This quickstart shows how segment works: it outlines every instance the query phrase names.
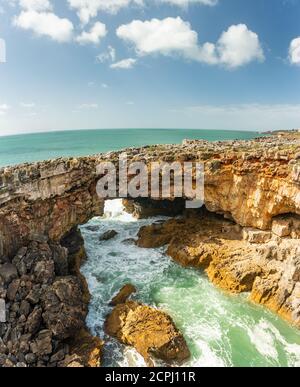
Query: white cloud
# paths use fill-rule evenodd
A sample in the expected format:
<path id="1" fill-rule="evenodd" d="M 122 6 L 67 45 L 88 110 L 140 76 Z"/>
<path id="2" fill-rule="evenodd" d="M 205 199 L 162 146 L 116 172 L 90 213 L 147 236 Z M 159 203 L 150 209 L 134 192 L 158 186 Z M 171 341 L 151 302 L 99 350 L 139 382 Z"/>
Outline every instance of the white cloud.
<path id="1" fill-rule="evenodd" d="M 25 30 L 31 30 L 36 34 L 40 36 L 47 36 L 56 41 L 61 42 L 66 42 L 71 40 L 73 35 L 73 31 L 74 27 L 71 21 L 65 18 L 60 18 L 52 12 L 23 11 L 19 15 L 14 18 L 14 25 Z"/>
<path id="2" fill-rule="evenodd" d="M 104 38 L 107 34 L 107 32 L 106 25 L 100 22 L 96 22 L 89 32 L 87 32 L 83 31 L 76 39 L 77 42 L 84 45 L 85 44 L 99 44 L 102 38 Z"/>
<path id="3" fill-rule="evenodd" d="M 255 60 L 262 61 L 264 60 L 264 54 L 257 34 L 249 30 L 245 24 L 241 24 L 232 26 L 225 32 L 223 32 L 217 44 L 217 49 L 219 56 L 219 61 L 227 66 L 232 68 L 241 66 L 249 63 Z"/>
<path id="4" fill-rule="evenodd" d="M 79 17 L 82 23 L 86 24 L 93 18 L 97 16 L 99 12 L 105 12 L 113 14 L 118 12 L 120 9 L 125 8 L 131 6 L 143 6 L 148 3 L 151 5 L 153 4 L 153 0 L 67 0 L 70 7 L 76 10 Z M 156 3 L 164 3 L 181 7 L 187 7 L 192 4 L 198 4 L 202 5 L 213 6 L 217 4 L 219 0 L 155 0 Z"/>
<path id="5" fill-rule="evenodd" d="M 35 107 L 37 105 L 34 103 L 26 103 L 22 102 L 21 101 L 20 106 L 26 109 L 31 109 Z"/>
<path id="6" fill-rule="evenodd" d="M 136 63 L 137 61 L 138 60 L 131 58 L 127 58 L 129 59 L 124 59 L 118 62 L 112 64 L 109 66 L 113 69 L 132 69 Z"/>
<path id="7" fill-rule="evenodd" d="M 118 37 L 134 45 L 137 55 L 143 56 L 144 55 L 159 54 L 167 56 L 181 56 L 187 59 L 201 62 L 209 64 L 221 64 L 232 68 L 244 65 L 254 60 L 264 60 L 264 55 L 259 40 L 258 35 L 251 31 L 243 24 L 232 26 L 226 31 L 222 33 L 221 37 L 216 44 L 210 43 L 205 43 L 201 46 L 198 41 L 198 35 L 196 31 L 192 30 L 190 23 L 183 21 L 180 17 L 174 18 L 170 17 L 162 20 L 154 19 L 146 21 L 135 20 L 128 24 L 120 26 L 116 32 Z"/>
<path id="8" fill-rule="evenodd" d="M 289 57 L 291 65 L 292 64 L 300 65 L 300 37 L 293 39 L 290 44 L 289 53 Z"/>
<path id="9" fill-rule="evenodd" d="M 104 62 L 110 61 L 114 62 L 116 59 L 116 51 L 112 46 L 108 46 L 107 51 L 104 52 L 100 54 L 96 57 L 96 61 L 102 63 L 106 63 Z"/>
<path id="10" fill-rule="evenodd" d="M 20 6 L 24 9 L 30 11 L 38 11 L 36 12 L 47 11 L 52 10 L 52 6 L 49 0 L 20 0 Z"/>
<path id="11" fill-rule="evenodd" d="M 87 24 L 90 20 L 92 18 L 96 17 L 100 11 L 107 12 L 112 14 L 117 12 L 121 9 L 133 4 L 138 5 L 144 5 L 143 0 L 68 0 L 70 7 L 75 9 L 82 23 Z"/>
<path id="12" fill-rule="evenodd" d="M 105 89 L 109 88 L 109 87 L 106 83 L 102 83 L 101 86 L 101 87 Z"/>
<path id="13" fill-rule="evenodd" d="M 218 2 L 218 0 L 156 0 L 159 1 L 162 3 L 169 3 L 169 4 L 178 6 L 183 7 L 187 7 L 192 4 L 198 4 L 202 5 L 215 6 Z"/>

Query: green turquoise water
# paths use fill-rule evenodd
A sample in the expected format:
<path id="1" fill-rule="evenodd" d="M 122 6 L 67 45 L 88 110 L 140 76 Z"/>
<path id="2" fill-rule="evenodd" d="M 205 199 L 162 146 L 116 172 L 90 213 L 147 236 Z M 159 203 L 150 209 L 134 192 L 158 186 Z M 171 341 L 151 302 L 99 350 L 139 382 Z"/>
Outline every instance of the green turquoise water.
<path id="1" fill-rule="evenodd" d="M 65 156 L 81 156 L 88 155 L 131 147 L 159 144 L 174 144 L 181 143 L 183 139 L 203 139 L 212 141 L 238 139 L 249 139 L 259 135 L 254 132 L 244 132 L 216 130 L 161 130 L 157 129 L 153 130 L 149 129 L 115 129 L 113 130 L 88 130 L 56 132 L 0 137 L 0 166 L 12 165 L 27 162 L 39 161 L 54 158 Z"/>
<path id="2" fill-rule="evenodd" d="M 93 219 L 88 225 L 81 227 L 85 241 L 88 259 L 82 270 L 88 282 L 92 297 L 87 323 L 93 333 L 105 338 L 104 366 L 145 366 L 143 360 L 134 350 L 124 347 L 104 335 L 103 326 L 106 316 L 110 311 L 109 302 L 122 286 L 129 283 L 135 285 L 138 290 L 135 299 L 166 311 L 171 316 L 186 338 L 192 357 L 184 366 L 237 367 L 247 366 L 252 367 L 291 367 L 300 366 L 300 332 L 266 309 L 248 302 L 247 295 L 234 296 L 223 292 L 212 285 L 204 273 L 196 270 L 183 268 L 172 261 L 165 253 L 165 249 L 143 249 L 125 242 L 130 238 L 136 238 L 139 228 L 156 220 L 154 219 L 136 221 L 131 215 L 125 213 L 120 200 L 106 202 L 105 217 Z M 99 236 L 104 232 L 113 229 L 118 232 L 117 238 L 106 242 L 99 242 Z M 97 226 L 95 231 L 90 231 L 89 225 Z"/>

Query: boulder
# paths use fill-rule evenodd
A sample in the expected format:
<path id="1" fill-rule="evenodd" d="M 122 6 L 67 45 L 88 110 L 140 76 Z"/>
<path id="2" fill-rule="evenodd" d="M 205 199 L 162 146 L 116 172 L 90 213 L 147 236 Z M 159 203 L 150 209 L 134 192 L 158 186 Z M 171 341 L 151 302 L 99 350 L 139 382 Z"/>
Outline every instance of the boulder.
<path id="1" fill-rule="evenodd" d="M 73 360 L 69 363 L 70 357 L 66 360 L 68 364 L 65 364 L 65 366 L 70 367 L 74 367 L 74 358 L 76 358 L 76 363 L 79 363 L 81 366 L 91 368 L 97 368 L 101 366 L 101 361 L 102 351 L 104 343 L 99 337 L 95 337 L 90 334 L 86 329 L 82 329 L 75 337 L 70 344 L 70 355 Z"/>
<path id="2" fill-rule="evenodd" d="M 114 297 L 110 303 L 111 306 L 116 306 L 116 305 L 125 303 L 131 295 L 137 291 L 135 287 L 133 285 L 129 284 L 126 285 L 122 287 L 122 288 L 116 296 Z"/>
<path id="3" fill-rule="evenodd" d="M 289 220 L 287 219 L 275 219 L 272 224 L 272 232 L 276 235 L 280 237 L 286 237 L 290 236 L 291 232 L 291 224 Z"/>
<path id="4" fill-rule="evenodd" d="M 26 332 L 33 334 L 33 335 L 37 333 L 40 327 L 42 320 L 42 310 L 40 307 L 36 307 L 28 317 L 26 324 Z"/>
<path id="5" fill-rule="evenodd" d="M 106 232 L 100 236 L 99 240 L 102 241 L 107 241 L 112 239 L 116 237 L 119 234 L 114 230 L 110 230 Z"/>
<path id="6" fill-rule="evenodd" d="M 3 280 L 5 284 L 9 284 L 10 282 L 18 277 L 18 274 L 17 269 L 13 264 L 9 263 L 6 263 L 0 266 L 0 276 Z"/>
<path id="7" fill-rule="evenodd" d="M 55 281 L 51 287 L 50 285 L 42 298 L 42 303 L 44 311 L 43 315 L 43 319 L 47 327 L 57 339 L 63 340 L 72 336 L 85 326 L 84 324 L 87 313 L 87 307 L 83 300 L 83 293 L 81 288 L 80 279 L 70 276 L 68 277 L 63 277 Z"/>
<path id="8" fill-rule="evenodd" d="M 136 302 L 129 301 L 124 304 L 117 305 L 112 312 L 107 318 L 105 324 L 105 330 L 107 334 L 118 339 L 122 343 L 133 347 L 142 355 L 149 366 L 154 365 L 150 357 L 153 356 L 166 362 L 182 362 L 190 357 L 190 352 L 183 336 L 178 330 L 172 320 L 167 314 L 163 312 L 145 305 L 140 304 Z"/>
<path id="9" fill-rule="evenodd" d="M 31 349 L 33 353 L 34 354 L 38 356 L 44 356 L 48 355 L 52 353 L 52 332 L 48 330 L 42 330 L 44 331 L 40 331 L 36 339 L 31 345 Z"/>

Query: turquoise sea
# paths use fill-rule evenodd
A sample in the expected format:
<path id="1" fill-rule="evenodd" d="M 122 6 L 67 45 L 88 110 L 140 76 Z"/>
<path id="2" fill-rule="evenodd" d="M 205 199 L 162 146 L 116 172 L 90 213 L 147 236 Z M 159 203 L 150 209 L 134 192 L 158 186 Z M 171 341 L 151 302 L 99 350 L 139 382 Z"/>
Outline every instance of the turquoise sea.
<path id="1" fill-rule="evenodd" d="M 259 134 L 255 132 L 212 130 L 189 130 L 185 129 L 179 130 L 166 129 L 162 130 L 158 129 L 111 129 L 109 130 L 86 130 L 54 132 L 0 137 L 0 166 L 12 165 L 27 162 L 39 161 L 64 156 L 82 156 L 111 151 L 129 147 L 134 147 L 146 145 L 165 144 L 176 144 L 181 143 L 183 139 L 203 139 L 211 141 L 238 139 L 251 139 Z"/>

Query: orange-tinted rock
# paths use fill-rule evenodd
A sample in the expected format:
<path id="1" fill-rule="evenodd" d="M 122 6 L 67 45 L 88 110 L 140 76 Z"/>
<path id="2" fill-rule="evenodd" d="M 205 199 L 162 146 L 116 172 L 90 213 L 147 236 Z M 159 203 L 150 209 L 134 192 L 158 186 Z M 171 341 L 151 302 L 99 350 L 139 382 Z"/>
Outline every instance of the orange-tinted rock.
<path id="1" fill-rule="evenodd" d="M 107 334 L 118 339 L 122 343 L 134 347 L 144 358 L 148 365 L 152 366 L 151 355 L 166 362 L 174 362 L 179 363 L 187 359 L 191 355 L 183 336 L 178 330 L 170 317 L 165 313 L 156 309 L 134 302 L 127 302 L 127 303 L 116 306 L 105 322 L 105 330 Z"/>
<path id="2" fill-rule="evenodd" d="M 101 367 L 101 361 L 102 351 L 104 343 L 100 338 L 92 336 L 86 329 L 82 329 L 70 344 L 70 356 L 72 357 L 67 359 L 68 364 L 65 365 L 68 367 L 77 367 L 79 364 L 84 367 L 95 368 Z"/>
<path id="3" fill-rule="evenodd" d="M 136 289 L 133 285 L 130 284 L 126 284 L 128 285 L 123 286 L 121 290 L 118 293 L 112 300 L 110 303 L 111 306 L 116 306 L 116 305 L 125 303 L 132 294 L 136 293 L 137 290 Z"/>

